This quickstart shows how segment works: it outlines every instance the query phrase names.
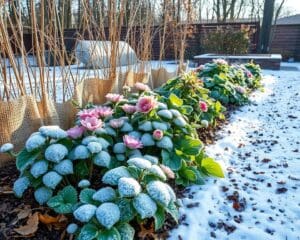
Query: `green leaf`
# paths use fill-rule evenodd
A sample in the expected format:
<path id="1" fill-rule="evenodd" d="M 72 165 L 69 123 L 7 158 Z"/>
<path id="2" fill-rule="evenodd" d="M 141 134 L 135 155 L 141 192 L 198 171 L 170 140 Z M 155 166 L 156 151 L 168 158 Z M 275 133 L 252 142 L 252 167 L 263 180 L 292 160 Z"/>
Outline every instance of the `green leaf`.
<path id="1" fill-rule="evenodd" d="M 122 223 L 117 226 L 117 229 L 119 232 L 122 240 L 132 240 L 134 239 L 135 231 L 135 230 L 130 224 L 126 223 Z"/>
<path id="2" fill-rule="evenodd" d="M 178 209 L 174 202 L 170 202 L 170 203 L 167 208 L 164 209 L 172 216 L 172 217 L 176 222 L 177 224 L 178 222 L 179 214 Z"/>
<path id="3" fill-rule="evenodd" d="M 77 162 L 74 168 L 75 175 L 79 177 L 81 179 L 82 179 L 88 176 L 89 174 L 89 169 L 87 165 L 86 161 L 83 160 L 79 161 L 78 160 L 78 164 Z"/>
<path id="4" fill-rule="evenodd" d="M 65 203 L 69 203 L 73 204 L 77 203 L 78 197 L 78 195 L 76 189 L 72 186 L 70 185 L 65 187 L 60 191 L 57 193 L 62 196 Z"/>
<path id="5" fill-rule="evenodd" d="M 73 143 L 71 139 L 65 138 L 60 140 L 57 142 L 65 146 L 65 148 L 66 146 L 68 150 L 71 151 L 73 147 Z"/>
<path id="6" fill-rule="evenodd" d="M 195 139 L 190 137 L 186 137 L 182 139 L 178 139 L 178 141 L 175 141 L 176 146 L 185 154 L 188 155 L 198 155 L 203 147 L 203 143 L 198 139 Z"/>
<path id="7" fill-rule="evenodd" d="M 183 105 L 183 100 L 179 98 L 179 97 L 172 93 L 171 93 L 169 97 L 169 99 L 172 105 L 177 106 L 175 107 L 179 107 Z"/>
<path id="8" fill-rule="evenodd" d="M 28 152 L 25 148 L 20 152 L 19 153 L 16 158 L 16 166 L 19 171 L 22 172 L 30 165 L 36 160 L 40 153 L 40 150 L 31 152 Z"/>
<path id="9" fill-rule="evenodd" d="M 136 213 L 136 212 L 132 204 L 132 200 L 126 199 L 125 198 L 117 200 L 116 204 L 117 204 L 120 210 L 120 222 L 128 222 L 132 220 L 135 217 Z"/>
<path id="10" fill-rule="evenodd" d="M 224 178 L 224 174 L 222 169 L 220 165 L 214 159 L 210 158 L 204 158 L 203 160 L 202 158 L 202 163 L 201 170 L 209 175 L 217 177 Z"/>
<path id="11" fill-rule="evenodd" d="M 80 192 L 79 198 L 82 203 L 87 203 L 95 205 L 98 205 L 99 203 L 99 202 L 92 199 L 93 194 L 96 192 L 94 189 L 86 188 L 84 189 Z"/>
<path id="12" fill-rule="evenodd" d="M 182 164 L 182 161 L 180 157 L 178 156 L 173 152 L 169 153 L 168 151 L 164 150 L 163 149 L 161 154 L 162 156 L 162 163 L 167 166 L 171 168 L 172 170 L 176 171 L 180 169 Z"/>
<path id="13" fill-rule="evenodd" d="M 130 167 L 127 167 L 127 169 L 130 174 L 133 178 L 138 179 L 141 173 L 141 170 L 136 167 L 132 166 L 128 166 Z"/>
<path id="14" fill-rule="evenodd" d="M 162 207 L 158 207 L 158 208 L 154 216 L 155 224 L 155 231 L 159 230 L 163 225 L 165 221 L 165 216 L 164 209 Z"/>
<path id="15" fill-rule="evenodd" d="M 191 170 L 187 168 L 183 170 L 182 173 L 182 177 L 183 177 L 189 180 L 190 181 L 194 182 L 194 180 L 195 182 L 197 178 L 196 175 L 193 170 Z"/>
<path id="16" fill-rule="evenodd" d="M 98 234 L 98 229 L 94 224 L 88 223 L 90 224 L 85 224 L 81 229 L 80 233 L 77 239 L 78 240 L 92 240 L 96 238 Z"/>
<path id="17" fill-rule="evenodd" d="M 192 107 L 188 105 L 184 105 L 180 108 L 181 111 L 184 115 L 188 115 L 192 113 L 193 111 L 193 107 Z"/>
<path id="18" fill-rule="evenodd" d="M 69 213 L 71 213 L 73 209 L 73 207 L 77 202 L 77 192 L 75 188 L 69 185 L 60 191 L 59 191 L 57 195 L 50 198 L 47 203 L 49 207 L 53 209 L 58 213 L 64 214 Z"/>
<path id="19" fill-rule="evenodd" d="M 114 227 L 110 228 L 112 229 L 108 229 L 100 232 L 97 237 L 97 240 L 121 240 L 121 236 L 118 230 Z"/>
<path id="20" fill-rule="evenodd" d="M 54 208 L 59 206 L 59 205 L 63 203 L 63 201 L 64 201 L 62 196 L 61 195 L 57 195 L 52 197 L 48 200 L 47 204 L 50 208 Z"/>

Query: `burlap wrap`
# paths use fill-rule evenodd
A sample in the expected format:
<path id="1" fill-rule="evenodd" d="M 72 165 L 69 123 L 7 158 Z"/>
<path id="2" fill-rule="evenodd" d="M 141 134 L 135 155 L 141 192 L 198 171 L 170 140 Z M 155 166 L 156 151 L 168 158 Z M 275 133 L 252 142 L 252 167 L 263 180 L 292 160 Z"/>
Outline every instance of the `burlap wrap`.
<path id="1" fill-rule="evenodd" d="M 27 138 L 42 125 L 58 125 L 64 129 L 67 129 L 74 124 L 74 120 L 77 110 L 71 101 L 74 100 L 81 106 L 83 106 L 90 102 L 97 104 L 102 104 L 105 100 L 105 95 L 110 92 L 121 92 L 124 85 L 132 86 L 137 82 L 142 82 L 149 85 L 151 87 L 157 87 L 176 75 L 176 73 L 168 73 L 166 70 L 164 74 L 163 68 L 150 72 L 153 74 L 141 72 L 128 71 L 124 73 L 120 73 L 117 77 L 116 81 L 106 80 L 95 78 L 86 79 L 76 86 L 73 98 L 67 102 L 61 103 L 56 103 L 46 95 L 41 101 L 37 101 L 34 96 L 22 96 L 15 100 L 7 102 L 0 101 L 0 145 L 9 142 L 13 143 L 18 151 L 24 146 L 24 144 Z M 5 154 L 0 154 L 0 168 L 13 160 Z"/>

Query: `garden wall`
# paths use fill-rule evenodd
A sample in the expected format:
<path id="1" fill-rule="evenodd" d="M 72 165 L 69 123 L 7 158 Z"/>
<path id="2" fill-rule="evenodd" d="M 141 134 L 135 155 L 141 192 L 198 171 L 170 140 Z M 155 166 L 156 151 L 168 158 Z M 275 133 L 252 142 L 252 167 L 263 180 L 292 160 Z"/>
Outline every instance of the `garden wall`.
<path id="1" fill-rule="evenodd" d="M 273 40 L 271 46 L 271 52 L 273 53 L 277 53 L 282 55 L 284 59 L 286 59 L 290 57 L 294 57 L 295 59 L 299 61 L 300 59 L 300 24 L 296 25 L 279 25 L 273 26 L 274 31 Z"/>

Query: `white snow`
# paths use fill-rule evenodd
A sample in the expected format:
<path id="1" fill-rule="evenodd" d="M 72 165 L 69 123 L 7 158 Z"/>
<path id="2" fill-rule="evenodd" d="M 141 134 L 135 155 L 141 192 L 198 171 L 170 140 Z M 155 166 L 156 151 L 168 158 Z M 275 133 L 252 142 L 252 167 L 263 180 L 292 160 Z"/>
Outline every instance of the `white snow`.
<path id="1" fill-rule="evenodd" d="M 185 196 L 182 200 L 183 205 L 180 209 L 181 219 L 180 225 L 170 233 L 170 240 L 181 239 L 186 240 L 215 239 L 276 240 L 293 240 L 300 239 L 300 107 L 300 71 L 263 71 L 265 88 L 264 92 L 256 92 L 251 96 L 252 104 L 242 107 L 231 115 L 229 122 L 218 135 L 218 140 L 213 144 L 206 147 L 207 153 L 219 161 L 226 172 L 226 179 L 209 179 L 204 186 L 193 186 L 187 189 Z M 234 191 L 239 195 L 238 202 L 247 204 L 237 212 L 233 207 L 233 201 L 227 198 L 233 195 Z M 233 226 L 234 231 L 230 233 L 226 232 Z M 280 189 L 288 191 L 279 194 Z M 239 207 L 236 203 L 235 207 Z"/>

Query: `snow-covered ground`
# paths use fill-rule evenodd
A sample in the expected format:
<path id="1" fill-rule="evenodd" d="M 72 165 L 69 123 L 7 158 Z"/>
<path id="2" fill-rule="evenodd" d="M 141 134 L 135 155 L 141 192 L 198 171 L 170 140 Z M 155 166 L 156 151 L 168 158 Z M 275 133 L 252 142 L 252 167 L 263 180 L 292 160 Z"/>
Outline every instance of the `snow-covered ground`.
<path id="1" fill-rule="evenodd" d="M 204 186 L 193 186 L 188 189 L 185 198 L 181 199 L 184 206 L 180 208 L 181 220 L 179 227 L 171 231 L 170 240 L 205 240 L 209 239 L 234 240 L 244 239 L 249 240 L 300 240 L 300 65 L 294 64 L 299 71 L 263 71 L 265 88 L 265 92 L 255 92 L 252 96 L 252 104 L 241 108 L 232 114 L 229 120 L 229 124 L 219 133 L 218 139 L 213 145 L 209 145 L 206 149 L 209 155 L 214 157 L 223 165 L 227 177 L 223 179 L 209 179 Z"/>

